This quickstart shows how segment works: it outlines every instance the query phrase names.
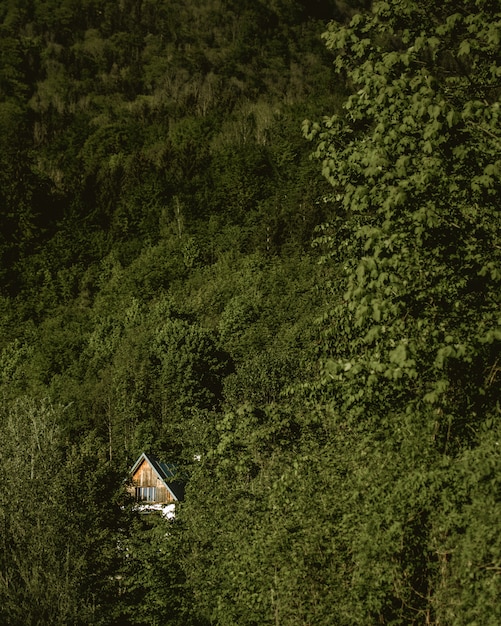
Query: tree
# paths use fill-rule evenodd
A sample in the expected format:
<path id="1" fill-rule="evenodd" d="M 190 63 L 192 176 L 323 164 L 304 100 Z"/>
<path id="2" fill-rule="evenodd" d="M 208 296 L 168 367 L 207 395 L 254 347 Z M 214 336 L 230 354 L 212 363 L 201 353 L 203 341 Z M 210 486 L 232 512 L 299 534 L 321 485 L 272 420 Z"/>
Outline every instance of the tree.
<path id="1" fill-rule="evenodd" d="M 1 622 L 12 626 L 22 625 L 111 624 L 115 606 L 110 601 L 116 594 L 115 574 L 121 557 L 117 544 L 120 534 L 127 530 L 127 517 L 121 509 L 123 488 L 121 473 L 106 463 L 105 451 L 95 437 L 89 436 L 79 444 L 67 448 L 61 426 L 65 410 L 46 401 L 38 402 L 29 398 L 20 398 L 14 401 L 5 402 L 2 407 L 0 457 L 2 489 L 0 496 L 0 523 L 1 527 L 0 574 Z"/>
<path id="2" fill-rule="evenodd" d="M 180 625 L 202 624 L 194 619 L 195 609 L 189 588 L 187 588 L 183 571 L 181 565 L 185 548 L 181 526 L 178 521 L 165 519 L 159 515 L 151 514 L 137 518 L 130 534 L 123 546 L 127 554 L 120 580 L 120 591 L 123 614 L 127 617 L 127 623 L 143 626 L 157 624 Z"/>
<path id="3" fill-rule="evenodd" d="M 500 612 L 489 591 L 499 587 L 499 547 L 481 562 L 472 560 L 471 583 L 459 589 L 455 581 L 463 580 L 468 541 L 461 540 L 462 532 L 475 537 L 483 554 L 494 522 L 490 517 L 475 518 L 468 500 L 478 501 L 464 465 L 474 450 L 494 447 L 499 416 L 499 300 L 501 233 L 499 217 L 500 119 L 499 95 L 501 16 L 492 2 L 440 3 L 374 2 L 371 11 L 357 14 L 347 26 L 331 23 L 324 39 L 335 55 L 336 69 L 352 91 L 340 113 L 304 127 L 306 135 L 317 142 L 316 155 L 333 190 L 330 197 L 335 213 L 331 223 L 324 226 L 317 243 L 325 248 L 324 262 L 344 268 L 344 281 L 331 292 L 332 310 L 326 316 L 321 377 L 311 396 L 324 407 L 323 425 L 336 437 L 348 437 L 349 480 L 334 483 L 337 489 L 353 491 L 353 502 L 343 515 L 349 552 L 338 573 L 340 580 L 351 580 L 340 614 L 341 623 L 437 623 L 496 622 Z M 459 482 L 468 493 L 466 500 L 445 501 L 443 494 Z M 442 527 L 448 515 L 458 515 L 462 523 L 445 533 Z M 489 477 L 487 491 L 493 496 L 494 485 Z"/>

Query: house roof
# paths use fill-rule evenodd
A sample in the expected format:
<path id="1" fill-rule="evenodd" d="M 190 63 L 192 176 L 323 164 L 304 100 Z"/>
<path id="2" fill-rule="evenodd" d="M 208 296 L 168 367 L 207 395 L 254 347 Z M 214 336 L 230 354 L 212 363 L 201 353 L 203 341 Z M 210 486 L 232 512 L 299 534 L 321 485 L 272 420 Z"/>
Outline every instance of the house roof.
<path id="1" fill-rule="evenodd" d="M 134 475 L 137 470 L 144 461 L 148 462 L 159 478 L 170 492 L 175 500 L 182 500 L 184 496 L 184 484 L 179 475 L 177 468 L 174 464 L 161 462 L 154 455 L 145 453 L 143 452 L 130 470 L 131 475 Z"/>

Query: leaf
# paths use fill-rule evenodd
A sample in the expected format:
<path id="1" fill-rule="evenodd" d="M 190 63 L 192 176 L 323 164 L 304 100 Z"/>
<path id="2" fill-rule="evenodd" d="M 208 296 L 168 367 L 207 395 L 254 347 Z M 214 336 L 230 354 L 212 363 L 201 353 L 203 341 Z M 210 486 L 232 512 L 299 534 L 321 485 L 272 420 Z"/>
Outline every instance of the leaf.
<path id="1" fill-rule="evenodd" d="M 456 111 L 452 109 L 448 112 L 447 117 L 447 122 L 450 128 L 452 128 L 456 122 L 458 118 Z"/>
<path id="2" fill-rule="evenodd" d="M 470 55 L 470 42 L 467 40 L 463 40 L 460 45 L 459 48 L 458 53 L 458 57 Z"/>
<path id="3" fill-rule="evenodd" d="M 391 362 L 395 363 L 401 367 L 405 364 L 407 357 L 407 350 L 406 346 L 401 342 L 395 349 L 391 351 L 389 357 Z"/>

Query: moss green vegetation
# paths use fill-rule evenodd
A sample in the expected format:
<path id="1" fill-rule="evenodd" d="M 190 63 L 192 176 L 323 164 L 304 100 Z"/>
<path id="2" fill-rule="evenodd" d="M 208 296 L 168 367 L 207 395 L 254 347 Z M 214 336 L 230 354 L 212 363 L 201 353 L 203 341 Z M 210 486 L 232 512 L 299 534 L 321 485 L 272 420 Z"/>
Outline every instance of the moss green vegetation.
<path id="1" fill-rule="evenodd" d="M 496 1 L 333 0 L 203 1 L 151 0 L 0 0 L 0 622 L 7 625 L 248 626 L 497 625 L 501 622 L 500 384 L 501 296 L 501 105 L 501 15 Z M 175 521 L 136 515 L 124 489 L 128 468 L 143 450 L 177 464 L 190 479 Z"/>

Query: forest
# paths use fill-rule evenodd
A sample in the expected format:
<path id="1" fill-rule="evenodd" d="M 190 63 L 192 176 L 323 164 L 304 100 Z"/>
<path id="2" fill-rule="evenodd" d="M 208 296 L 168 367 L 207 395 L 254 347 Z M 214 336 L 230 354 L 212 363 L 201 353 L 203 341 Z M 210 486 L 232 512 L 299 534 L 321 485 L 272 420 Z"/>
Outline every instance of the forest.
<path id="1" fill-rule="evenodd" d="M 7 626 L 498 626 L 501 622 L 501 356 L 501 8 L 494 0 L 0 0 L 0 624 Z M 131 466 L 143 451 L 177 466 L 187 485 L 174 520 L 139 515 L 126 489 Z"/>

